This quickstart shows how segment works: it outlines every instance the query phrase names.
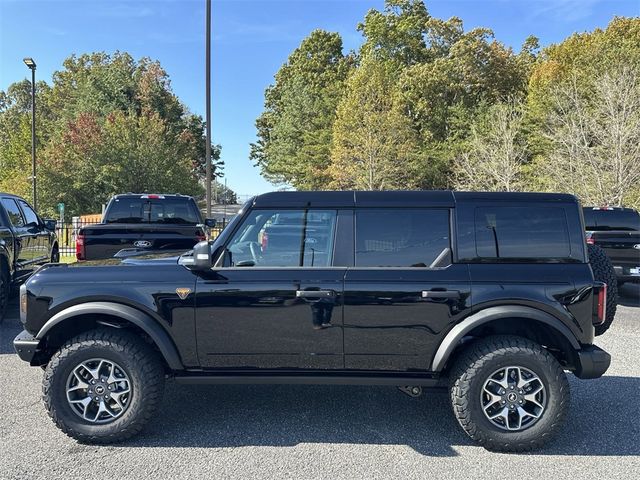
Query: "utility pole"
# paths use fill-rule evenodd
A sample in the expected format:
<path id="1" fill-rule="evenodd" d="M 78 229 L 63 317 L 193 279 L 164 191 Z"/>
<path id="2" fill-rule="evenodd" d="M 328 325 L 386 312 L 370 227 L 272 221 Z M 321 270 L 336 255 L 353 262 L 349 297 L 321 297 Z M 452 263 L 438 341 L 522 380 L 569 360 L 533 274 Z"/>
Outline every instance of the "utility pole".
<path id="1" fill-rule="evenodd" d="M 36 63 L 32 58 L 28 57 L 23 59 L 26 66 L 30 69 L 32 74 L 31 89 L 31 111 L 32 115 L 31 122 L 31 136 L 32 176 L 33 203 L 33 207 L 37 212 L 37 196 L 36 173 L 36 116 L 36 92 L 35 79 Z"/>
<path id="2" fill-rule="evenodd" d="M 206 204 L 206 214 L 207 218 L 211 218 L 211 185 L 212 179 L 211 144 L 211 0 L 206 0 L 206 89 Z"/>

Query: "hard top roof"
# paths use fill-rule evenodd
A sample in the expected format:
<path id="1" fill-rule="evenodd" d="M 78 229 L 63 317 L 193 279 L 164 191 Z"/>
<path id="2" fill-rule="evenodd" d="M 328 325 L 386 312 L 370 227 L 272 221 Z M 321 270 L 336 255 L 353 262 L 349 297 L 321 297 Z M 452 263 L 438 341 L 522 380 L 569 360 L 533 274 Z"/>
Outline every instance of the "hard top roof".
<path id="1" fill-rule="evenodd" d="M 355 206 L 364 207 L 452 207 L 457 203 L 480 201 L 488 201 L 501 203 L 518 202 L 563 202 L 576 203 L 577 199 L 573 195 L 557 193 L 490 192 L 461 192 L 430 190 L 423 191 L 296 191 L 274 192 L 266 193 L 253 198 L 253 207 L 351 207 Z"/>

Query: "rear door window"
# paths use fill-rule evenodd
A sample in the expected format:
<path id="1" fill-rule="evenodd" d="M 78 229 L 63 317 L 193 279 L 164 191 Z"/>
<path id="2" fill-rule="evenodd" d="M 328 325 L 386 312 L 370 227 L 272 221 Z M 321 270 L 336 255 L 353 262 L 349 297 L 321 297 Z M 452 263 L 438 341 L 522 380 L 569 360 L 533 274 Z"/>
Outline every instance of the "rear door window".
<path id="1" fill-rule="evenodd" d="M 568 227 L 564 209 L 552 207 L 482 207 L 475 210 L 475 235 L 477 255 L 481 258 L 492 259 L 525 259 L 540 258 L 559 259 L 571 257 Z"/>
<path id="2" fill-rule="evenodd" d="M 2 198 L 1 202 L 5 209 L 9 217 L 9 219 L 12 225 L 17 228 L 25 227 L 25 221 L 15 200 L 8 198 Z"/>
<path id="3" fill-rule="evenodd" d="M 39 225 L 40 223 L 37 215 L 31 207 L 24 201 L 20 200 L 19 203 L 24 215 L 25 219 L 27 225 Z"/>
<path id="4" fill-rule="evenodd" d="M 449 211 L 445 209 L 370 209 L 357 209 L 355 215 L 356 226 L 355 231 L 355 267 L 410 267 L 425 268 L 435 266 L 443 267 L 450 263 L 450 240 Z"/>

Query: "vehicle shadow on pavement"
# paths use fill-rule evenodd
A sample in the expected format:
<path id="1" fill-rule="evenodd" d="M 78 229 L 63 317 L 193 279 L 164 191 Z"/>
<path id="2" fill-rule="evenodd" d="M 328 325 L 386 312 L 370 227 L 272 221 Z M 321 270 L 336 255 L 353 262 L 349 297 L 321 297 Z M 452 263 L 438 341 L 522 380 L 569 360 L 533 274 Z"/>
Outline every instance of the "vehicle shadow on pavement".
<path id="1" fill-rule="evenodd" d="M 426 456 L 455 456 L 460 454 L 452 447 L 474 445 L 462 432 L 451 412 L 447 393 L 441 392 L 427 392 L 423 397 L 412 399 L 390 387 L 321 386 L 294 386 L 278 385 L 246 386 L 232 385 L 188 387 L 168 384 L 161 416 L 154 419 L 142 435 L 122 445 L 130 447 L 224 447 L 263 446 L 288 447 L 303 443 L 405 445 Z M 611 376 L 591 381 L 580 381 L 571 376 L 572 404 L 567 423 L 557 439 L 533 454 L 541 455 L 628 456 L 640 455 L 640 423 L 637 414 L 640 397 L 640 378 Z"/>

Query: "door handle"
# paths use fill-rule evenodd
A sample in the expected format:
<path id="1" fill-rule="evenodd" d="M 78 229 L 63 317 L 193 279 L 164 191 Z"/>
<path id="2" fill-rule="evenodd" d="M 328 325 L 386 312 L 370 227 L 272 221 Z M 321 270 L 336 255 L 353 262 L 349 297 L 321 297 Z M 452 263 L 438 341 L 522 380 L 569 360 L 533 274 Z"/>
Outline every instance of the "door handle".
<path id="1" fill-rule="evenodd" d="M 332 290 L 296 290 L 296 298 L 332 298 L 336 296 L 336 292 Z"/>
<path id="2" fill-rule="evenodd" d="M 460 292 L 455 290 L 431 290 L 427 291 L 422 291 L 422 298 L 439 298 L 456 299 L 460 299 Z"/>

